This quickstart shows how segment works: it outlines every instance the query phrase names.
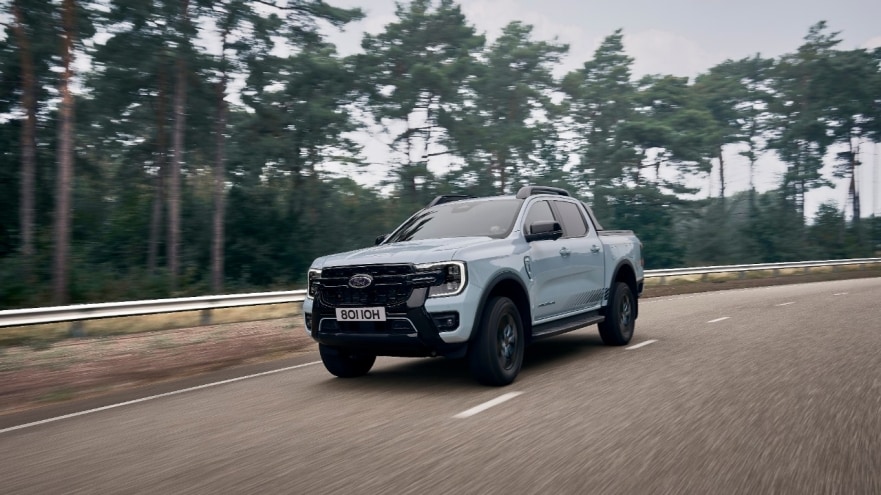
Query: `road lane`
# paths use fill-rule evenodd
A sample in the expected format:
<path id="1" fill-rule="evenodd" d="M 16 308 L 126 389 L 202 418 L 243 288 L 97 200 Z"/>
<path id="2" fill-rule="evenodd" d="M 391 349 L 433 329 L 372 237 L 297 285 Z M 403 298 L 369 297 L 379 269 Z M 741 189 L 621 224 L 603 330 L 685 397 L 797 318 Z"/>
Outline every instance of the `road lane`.
<path id="1" fill-rule="evenodd" d="M 355 380 L 333 379 L 319 365 L 223 385 L 0 435 L 0 493 L 219 493 L 446 493 L 733 493 L 756 492 L 807 493 L 881 493 L 881 382 L 876 371 L 881 367 L 881 279 L 858 280 L 674 297 L 642 301 L 635 342 L 659 341 L 634 352 L 603 346 L 593 327 L 538 343 L 528 350 L 522 374 L 511 388 L 498 389 L 475 386 L 462 362 L 382 358 L 369 376 Z M 513 390 L 524 394 L 462 420 L 452 416 Z M 707 325 L 722 313 L 732 318 Z"/>

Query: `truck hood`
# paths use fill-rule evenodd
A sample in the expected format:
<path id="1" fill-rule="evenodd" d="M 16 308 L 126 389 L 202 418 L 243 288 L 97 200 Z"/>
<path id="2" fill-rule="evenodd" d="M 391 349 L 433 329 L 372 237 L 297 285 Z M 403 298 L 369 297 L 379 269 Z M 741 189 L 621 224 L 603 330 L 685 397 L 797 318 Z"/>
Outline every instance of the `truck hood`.
<path id="1" fill-rule="evenodd" d="M 407 262 L 416 264 L 440 262 L 452 260 L 456 252 L 465 248 L 493 241 L 490 237 L 460 237 L 456 238 L 432 239 L 385 244 L 359 250 L 330 255 L 316 259 L 312 268 L 321 268 L 333 266 L 393 263 Z"/>

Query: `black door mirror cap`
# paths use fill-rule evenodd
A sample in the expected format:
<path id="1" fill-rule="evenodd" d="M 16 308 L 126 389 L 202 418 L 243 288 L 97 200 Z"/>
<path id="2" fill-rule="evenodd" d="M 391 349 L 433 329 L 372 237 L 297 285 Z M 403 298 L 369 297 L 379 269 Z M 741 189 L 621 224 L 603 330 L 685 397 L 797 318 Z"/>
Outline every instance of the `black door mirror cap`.
<path id="1" fill-rule="evenodd" d="M 526 242 L 531 242 L 539 240 L 555 240 L 563 236 L 562 226 L 558 222 L 550 221 L 537 221 L 529 225 L 529 231 L 525 236 Z"/>

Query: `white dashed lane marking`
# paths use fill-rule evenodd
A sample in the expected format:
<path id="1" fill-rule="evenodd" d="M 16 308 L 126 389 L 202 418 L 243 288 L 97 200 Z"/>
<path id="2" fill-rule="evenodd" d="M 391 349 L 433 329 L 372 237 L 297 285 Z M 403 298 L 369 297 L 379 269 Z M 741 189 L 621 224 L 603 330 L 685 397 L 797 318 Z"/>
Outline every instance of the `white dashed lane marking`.
<path id="1" fill-rule="evenodd" d="M 234 378 L 173 391 L 132 400 L 60 416 L 2 429 L 0 429 L 0 434 L 76 417 L 139 403 L 190 392 L 249 379 L 297 369 L 321 363 L 321 360 L 308 363 L 286 367 Z"/>
<path id="2" fill-rule="evenodd" d="M 778 307 L 791 305 L 795 303 L 796 302 L 792 301 L 790 302 L 781 303 L 774 305 L 777 306 L 779 306 Z"/>
<path id="3" fill-rule="evenodd" d="M 655 339 L 651 339 L 632 346 L 627 347 L 624 349 L 629 350 L 631 350 L 640 348 L 651 344 L 657 342 L 657 340 Z"/>
<path id="4" fill-rule="evenodd" d="M 832 295 L 834 296 L 839 296 L 846 295 L 849 293 L 845 292 L 839 292 L 841 293 L 836 293 Z"/>
<path id="5" fill-rule="evenodd" d="M 726 320 L 730 318 L 729 316 L 724 316 L 726 317 L 723 317 L 708 321 L 707 323 L 715 323 L 720 322 Z"/>
<path id="6" fill-rule="evenodd" d="M 516 392 L 510 392 L 496 398 L 474 407 L 453 416 L 453 418 L 462 419 L 470 417 L 479 413 L 509 400 L 523 393 L 523 392 L 518 391 Z"/>

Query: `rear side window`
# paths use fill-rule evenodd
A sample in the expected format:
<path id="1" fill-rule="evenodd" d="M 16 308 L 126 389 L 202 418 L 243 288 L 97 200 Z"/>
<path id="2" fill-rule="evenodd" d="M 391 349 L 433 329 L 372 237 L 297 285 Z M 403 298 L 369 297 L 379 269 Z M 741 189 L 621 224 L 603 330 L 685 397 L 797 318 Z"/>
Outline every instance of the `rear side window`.
<path id="1" fill-rule="evenodd" d="M 561 222 L 564 232 L 564 237 L 581 237 L 587 234 L 588 228 L 583 215 L 578 206 L 574 203 L 562 201 L 556 201 L 555 204 L 561 216 Z"/>

